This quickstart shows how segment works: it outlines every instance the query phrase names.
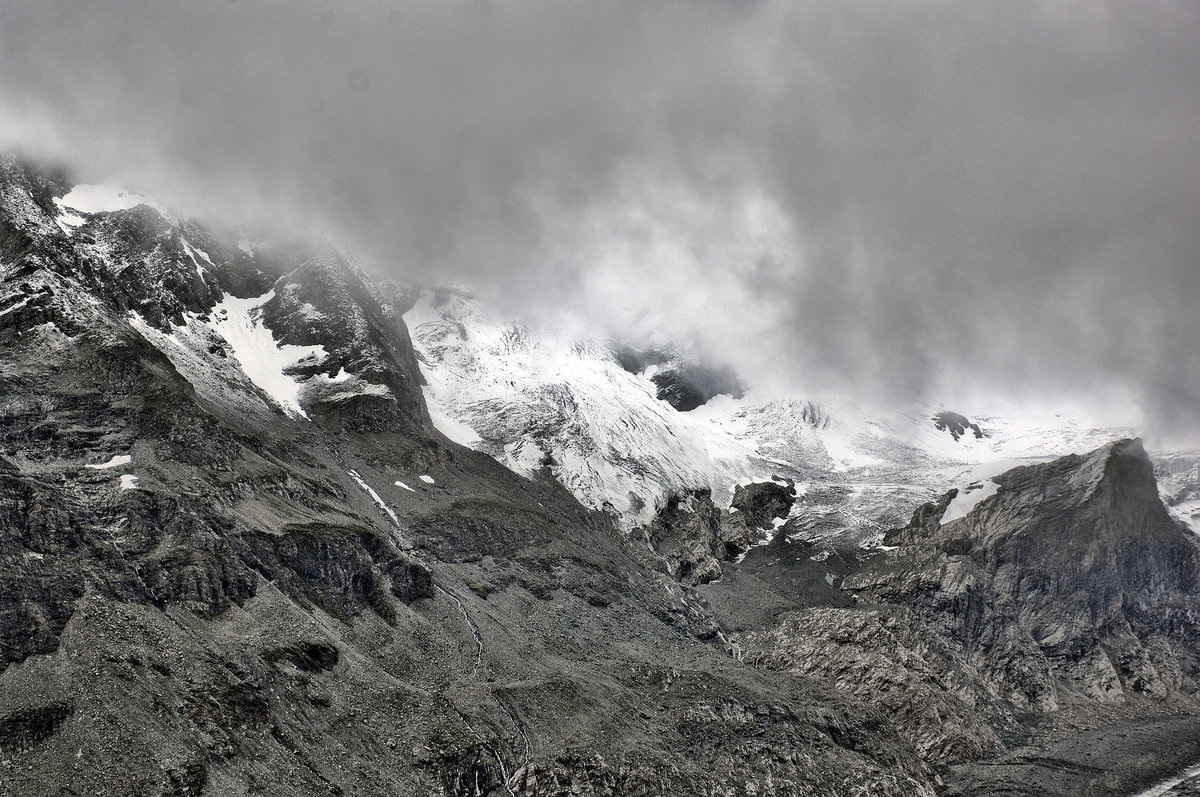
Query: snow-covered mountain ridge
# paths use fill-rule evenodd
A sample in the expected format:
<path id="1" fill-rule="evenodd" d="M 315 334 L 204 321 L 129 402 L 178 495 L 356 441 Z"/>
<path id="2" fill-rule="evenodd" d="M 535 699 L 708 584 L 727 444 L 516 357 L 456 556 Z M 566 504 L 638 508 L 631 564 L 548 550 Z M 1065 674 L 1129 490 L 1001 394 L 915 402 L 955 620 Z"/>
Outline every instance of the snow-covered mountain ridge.
<path id="1" fill-rule="evenodd" d="M 721 394 L 691 412 L 680 412 L 658 396 L 654 366 L 631 374 L 618 349 L 606 340 L 558 340 L 531 331 L 519 323 L 498 321 L 465 290 L 426 290 L 405 315 L 426 380 L 425 399 L 439 429 L 459 442 L 490 454 L 521 474 L 547 468 L 586 505 L 611 512 L 625 529 L 646 524 L 670 496 L 705 487 L 726 507 L 736 485 L 782 477 L 795 481 L 801 497 L 788 520 L 789 537 L 812 539 L 850 532 L 866 543 L 876 542 L 884 530 L 905 521 L 912 508 L 953 487 L 967 488 L 1016 465 L 1090 449 L 1134 432 L 1128 429 L 1092 427 L 1058 415 L 1038 417 L 963 416 L 935 405 L 873 416 L 850 401 L 816 402 L 795 396 L 769 396 L 750 390 L 741 398 Z M 1191 476 L 1182 473 L 1164 483 L 1164 498 L 1192 501 Z"/>

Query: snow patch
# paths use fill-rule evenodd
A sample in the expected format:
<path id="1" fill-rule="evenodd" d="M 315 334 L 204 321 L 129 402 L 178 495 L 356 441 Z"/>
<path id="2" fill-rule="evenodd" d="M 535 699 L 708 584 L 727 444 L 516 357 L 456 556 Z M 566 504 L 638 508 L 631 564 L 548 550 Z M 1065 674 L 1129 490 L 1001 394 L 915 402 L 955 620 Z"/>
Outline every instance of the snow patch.
<path id="1" fill-rule="evenodd" d="M 835 472 L 841 472 L 883 464 L 883 460 L 863 452 L 853 445 L 847 437 L 836 433 L 827 433 L 820 437 L 826 451 L 833 462 Z"/>
<path id="2" fill-rule="evenodd" d="M 68 234 L 87 223 L 86 219 L 76 213 L 63 209 L 60 205 L 58 214 L 56 221 L 61 229 Z"/>
<path id="3" fill-rule="evenodd" d="M 186 252 L 192 261 L 197 275 L 202 278 L 205 272 L 205 268 L 201 263 L 201 259 L 211 267 L 215 267 L 210 257 L 205 251 L 193 246 L 184 238 L 182 242 Z"/>
<path id="4" fill-rule="evenodd" d="M 257 298 L 240 299 L 227 294 L 224 300 L 212 308 L 213 327 L 229 344 L 245 375 L 292 417 L 308 417 L 301 407 L 299 399 L 301 384 L 283 370 L 304 360 L 318 360 L 328 356 L 323 346 L 301 346 L 277 343 L 270 330 L 263 325 L 261 319 L 261 308 L 274 297 L 274 289 Z"/>
<path id="5" fill-rule="evenodd" d="M 401 526 L 399 519 L 395 513 L 385 502 L 381 497 L 360 475 L 357 471 L 352 469 L 347 471 L 361 488 L 369 494 L 376 504 L 382 508 L 397 527 Z"/>
<path id="6" fill-rule="evenodd" d="M 420 480 L 428 484 L 435 484 L 435 480 L 431 477 L 427 475 L 420 475 Z"/>
<path id="7" fill-rule="evenodd" d="M 137 481 L 139 477 L 131 474 L 124 474 L 120 476 L 120 489 L 138 489 Z"/>
<path id="8" fill-rule="evenodd" d="M 1200 534 L 1200 497 L 1179 502 L 1172 506 L 1167 504 L 1167 509 L 1172 516 L 1186 524 L 1195 534 Z"/>
<path id="9" fill-rule="evenodd" d="M 999 490 L 999 485 L 990 479 L 982 481 L 976 481 L 962 488 L 951 502 L 941 520 L 942 525 L 966 516 L 978 504 L 995 494 Z"/>
<path id="10" fill-rule="evenodd" d="M 145 196 L 111 183 L 77 185 L 59 200 L 59 206 L 87 214 L 116 211 L 131 208 L 141 204 L 147 204 L 161 211 L 162 209 Z"/>
<path id="11" fill-rule="evenodd" d="M 435 403 L 436 396 L 432 402 L 430 388 L 427 384 L 423 389 L 431 419 L 436 429 L 452 441 L 461 445 L 473 448 L 483 441 L 471 426 L 466 423 L 455 419 Z"/>
<path id="12" fill-rule="evenodd" d="M 1165 794 L 1176 786 L 1187 780 L 1200 776 L 1200 764 L 1196 764 L 1183 771 L 1182 773 L 1163 780 L 1144 790 L 1137 793 L 1134 797 L 1160 797 Z"/>
<path id="13" fill-rule="evenodd" d="M 133 458 L 129 455 L 114 455 L 107 462 L 100 464 L 88 464 L 84 467 L 97 470 L 103 470 L 130 464 Z"/>
<path id="14" fill-rule="evenodd" d="M 398 480 L 394 482 L 395 486 L 398 486 L 404 489 L 415 493 L 417 491 L 403 481 Z"/>

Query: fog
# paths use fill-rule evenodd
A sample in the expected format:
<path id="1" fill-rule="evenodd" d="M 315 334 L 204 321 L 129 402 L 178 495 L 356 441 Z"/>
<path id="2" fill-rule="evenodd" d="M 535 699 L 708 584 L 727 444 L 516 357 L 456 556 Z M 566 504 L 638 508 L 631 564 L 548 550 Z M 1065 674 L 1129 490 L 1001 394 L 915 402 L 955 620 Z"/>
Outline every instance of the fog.
<path id="1" fill-rule="evenodd" d="M 967 408 L 1050 407 L 1138 424 L 1163 441 L 1200 431 L 1200 48 L 1200 5 L 1180 2 L 657 3 L 481 2 L 77 2 L 7 0 L 0 8 L 0 145 L 67 161 L 84 182 L 116 177 L 194 215 L 342 240 L 379 268 L 424 283 L 467 282 L 497 308 L 544 327 L 637 339 L 652 334 L 677 336 L 736 366 L 751 384 L 888 405 L 924 397 Z"/>

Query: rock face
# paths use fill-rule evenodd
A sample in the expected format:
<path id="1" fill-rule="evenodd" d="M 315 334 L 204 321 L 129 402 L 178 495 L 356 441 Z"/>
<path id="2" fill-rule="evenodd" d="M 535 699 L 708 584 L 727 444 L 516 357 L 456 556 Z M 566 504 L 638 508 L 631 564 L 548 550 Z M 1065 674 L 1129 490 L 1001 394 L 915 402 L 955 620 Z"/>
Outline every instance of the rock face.
<path id="1" fill-rule="evenodd" d="M 1000 489 L 962 519 L 940 523 L 951 496 L 917 510 L 910 525 L 887 534 L 885 544 L 899 546 L 843 581 L 843 587 L 869 599 L 912 606 L 933 628 L 961 644 L 998 693 L 1022 709 L 1052 710 L 1066 702 L 1082 700 L 1123 703 L 1141 696 L 1160 698 L 1183 689 L 1193 691 L 1200 640 L 1200 603 L 1196 596 L 1200 557 L 1194 537 L 1170 516 L 1158 497 L 1152 466 L 1139 440 L 1122 440 L 1090 454 L 1015 469 L 995 479 Z"/>
<path id="2" fill-rule="evenodd" d="M 959 413 L 948 411 L 943 411 L 936 414 L 932 419 L 937 431 L 947 431 L 956 442 L 970 431 L 976 439 L 981 439 L 985 436 L 980 426 Z"/>
<path id="3" fill-rule="evenodd" d="M 903 731 L 924 760 L 941 765 L 970 761 L 1002 751 L 1002 735 L 1011 733 L 1018 727 L 1010 708 L 994 696 L 960 647 L 930 630 L 915 614 L 900 607 L 872 608 L 819 608 L 787 613 L 771 631 L 737 635 L 737 644 L 745 651 L 743 660 L 756 667 L 784 671 L 821 682 L 837 692 L 851 694 L 863 702 L 873 704 L 890 724 Z"/>
<path id="4" fill-rule="evenodd" d="M 398 314 L 388 314 L 359 276 L 336 257 L 316 256 L 274 283 L 272 299 L 263 306 L 263 321 L 272 329 L 278 342 L 300 346 L 319 345 L 328 353 L 321 361 L 293 370 L 300 377 L 323 373 L 336 379 L 341 373 L 352 374 L 355 380 L 378 389 L 347 389 L 339 383 L 314 393 L 311 399 L 314 410 L 338 419 L 347 429 L 363 432 L 395 431 L 411 434 L 427 433 L 431 426 L 421 393 L 422 378 L 407 329 Z"/>
<path id="5" fill-rule="evenodd" d="M 628 347 L 618 347 L 613 354 L 621 367 L 633 374 L 647 373 L 658 390 L 657 397 L 681 412 L 688 412 L 705 404 L 717 395 L 728 395 L 739 399 L 743 394 L 745 389 L 735 372 L 729 367 L 687 361 L 669 352 L 656 349 L 639 350 Z"/>
<path id="6" fill-rule="evenodd" d="M 671 496 L 650 525 L 636 531 L 634 535 L 642 537 L 664 565 L 668 573 L 687 585 L 704 584 L 719 578 L 722 573 L 721 562 L 734 560 L 753 545 L 769 537 L 775 521 L 785 519 L 796 499 L 793 483 L 766 482 L 740 486 L 736 489 L 730 510 L 721 510 L 714 505 L 710 490 L 695 490 L 683 496 Z"/>

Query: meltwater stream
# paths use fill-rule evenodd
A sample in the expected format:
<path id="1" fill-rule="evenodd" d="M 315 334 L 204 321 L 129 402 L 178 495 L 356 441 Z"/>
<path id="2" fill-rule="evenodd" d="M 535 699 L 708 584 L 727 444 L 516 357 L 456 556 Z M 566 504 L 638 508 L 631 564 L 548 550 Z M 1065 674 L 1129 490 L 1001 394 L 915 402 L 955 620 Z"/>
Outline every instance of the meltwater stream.
<path id="1" fill-rule="evenodd" d="M 1137 793 L 1131 797 L 1188 797 L 1188 795 L 1200 795 L 1200 782 L 1190 784 L 1188 789 L 1181 791 L 1171 791 L 1181 784 L 1194 778 L 1200 777 L 1200 764 L 1196 764 L 1181 773 L 1162 780 L 1150 787 Z"/>

